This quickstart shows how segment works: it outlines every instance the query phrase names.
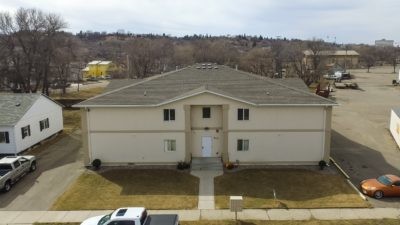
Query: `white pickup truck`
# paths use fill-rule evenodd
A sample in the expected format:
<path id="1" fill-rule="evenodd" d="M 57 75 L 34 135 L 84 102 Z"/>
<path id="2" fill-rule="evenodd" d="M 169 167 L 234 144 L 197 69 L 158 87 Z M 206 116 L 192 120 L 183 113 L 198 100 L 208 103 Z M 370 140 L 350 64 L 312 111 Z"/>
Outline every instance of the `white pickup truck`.
<path id="1" fill-rule="evenodd" d="M 6 192 L 10 191 L 12 185 L 24 176 L 27 172 L 36 170 L 36 160 L 35 156 L 8 156 L 0 159 L 0 189 Z"/>
<path id="2" fill-rule="evenodd" d="M 129 207 L 125 208 L 120 208 L 109 214 L 93 217 L 90 218 L 82 222 L 81 225 L 179 225 L 179 219 L 177 214 L 168 214 L 152 215 L 148 215 L 146 209 L 143 207 Z"/>

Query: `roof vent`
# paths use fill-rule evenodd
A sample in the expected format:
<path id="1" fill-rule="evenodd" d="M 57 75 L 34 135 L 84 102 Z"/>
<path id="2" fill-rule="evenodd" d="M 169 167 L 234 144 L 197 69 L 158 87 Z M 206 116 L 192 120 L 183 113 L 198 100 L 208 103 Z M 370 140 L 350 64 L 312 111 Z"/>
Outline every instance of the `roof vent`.
<path id="1" fill-rule="evenodd" d="M 20 103 L 16 103 L 15 106 L 18 107 L 22 104 Z"/>
<path id="2" fill-rule="evenodd" d="M 270 95 L 270 92 L 268 91 L 266 91 L 266 95 Z"/>

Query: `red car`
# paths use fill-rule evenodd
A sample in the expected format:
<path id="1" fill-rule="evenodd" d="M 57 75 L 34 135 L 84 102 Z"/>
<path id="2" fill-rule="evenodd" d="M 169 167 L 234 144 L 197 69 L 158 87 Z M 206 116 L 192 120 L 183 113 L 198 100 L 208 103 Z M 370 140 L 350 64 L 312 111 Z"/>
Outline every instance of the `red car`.
<path id="1" fill-rule="evenodd" d="M 363 193 L 374 198 L 379 199 L 385 196 L 385 197 L 394 196 L 400 196 L 400 177 L 393 175 L 387 174 L 389 175 L 383 175 L 375 179 L 371 179 L 363 180 L 360 184 L 362 193 Z"/>

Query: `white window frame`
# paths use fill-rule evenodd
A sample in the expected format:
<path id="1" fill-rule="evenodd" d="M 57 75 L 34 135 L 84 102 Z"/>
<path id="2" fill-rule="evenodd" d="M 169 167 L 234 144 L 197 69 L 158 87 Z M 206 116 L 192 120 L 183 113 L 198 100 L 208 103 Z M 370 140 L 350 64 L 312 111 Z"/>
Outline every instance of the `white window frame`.
<path id="1" fill-rule="evenodd" d="M 250 118 L 250 112 L 249 108 L 238 108 L 237 111 L 237 120 L 240 121 L 248 121 Z M 239 117 L 239 111 L 242 111 L 242 117 Z M 246 120 L 245 116 L 245 112 L 247 111 L 248 116 Z"/>
<path id="2" fill-rule="evenodd" d="M 241 152 L 248 151 L 249 151 L 249 146 L 250 144 L 249 139 L 237 139 L 237 146 L 236 150 Z M 241 140 L 242 144 L 241 148 L 239 148 L 239 143 Z M 248 144 L 245 144 L 246 143 Z"/>
<path id="3" fill-rule="evenodd" d="M 163 109 L 163 121 L 175 121 L 176 119 L 176 110 L 174 109 Z M 171 118 L 172 110 L 173 112 L 174 117 L 172 120 Z M 166 110 L 168 112 L 167 116 L 168 118 L 165 117 L 166 114 L 165 113 Z"/>
<path id="4" fill-rule="evenodd" d="M 46 118 L 46 119 L 39 121 L 39 125 L 40 131 L 42 131 L 49 128 L 49 118 Z"/>
<path id="5" fill-rule="evenodd" d="M 164 142 L 164 151 L 167 152 L 176 152 L 176 140 L 172 139 L 165 139 Z"/>
<path id="6" fill-rule="evenodd" d="M 10 143 L 9 136 L 9 132 L 7 131 L 0 131 L 0 135 L 2 138 L 1 137 L 0 141 L 1 139 L 0 144 L 6 144 Z"/>
<path id="7" fill-rule="evenodd" d="M 28 126 L 21 127 L 21 131 L 22 139 L 26 139 L 24 138 L 31 136 L 31 134 L 30 125 L 26 125 Z"/>

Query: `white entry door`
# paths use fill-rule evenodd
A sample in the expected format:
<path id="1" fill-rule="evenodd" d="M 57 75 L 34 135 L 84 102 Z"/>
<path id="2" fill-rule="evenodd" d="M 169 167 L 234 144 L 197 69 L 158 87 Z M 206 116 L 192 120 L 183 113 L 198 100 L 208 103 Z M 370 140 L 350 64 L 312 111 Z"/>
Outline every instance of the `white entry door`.
<path id="1" fill-rule="evenodd" d="M 212 147 L 212 137 L 202 137 L 202 157 L 211 157 Z"/>

